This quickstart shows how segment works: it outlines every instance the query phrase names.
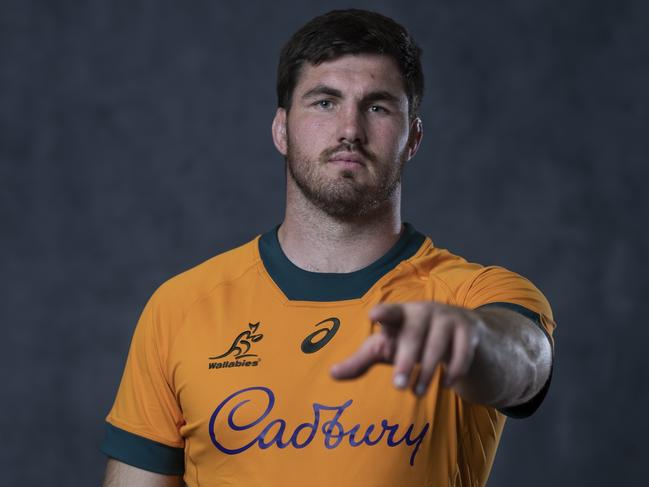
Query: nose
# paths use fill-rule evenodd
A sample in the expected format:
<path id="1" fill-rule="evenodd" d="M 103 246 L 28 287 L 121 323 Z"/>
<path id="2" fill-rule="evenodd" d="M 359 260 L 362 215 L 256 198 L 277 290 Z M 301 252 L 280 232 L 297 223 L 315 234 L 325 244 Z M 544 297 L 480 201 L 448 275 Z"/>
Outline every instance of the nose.
<path id="1" fill-rule="evenodd" d="M 355 106 L 348 106 L 339 112 L 340 119 L 339 122 L 339 142 L 345 142 L 357 144 L 366 144 L 366 136 L 365 117 L 363 111 Z"/>

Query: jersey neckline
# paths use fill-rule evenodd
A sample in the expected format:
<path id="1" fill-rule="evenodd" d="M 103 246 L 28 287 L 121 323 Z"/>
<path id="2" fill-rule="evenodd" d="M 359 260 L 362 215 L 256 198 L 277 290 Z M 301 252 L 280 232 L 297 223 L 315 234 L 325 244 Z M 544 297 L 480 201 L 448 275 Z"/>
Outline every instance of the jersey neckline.
<path id="1" fill-rule="evenodd" d="M 426 237 L 415 229 L 410 223 L 404 222 L 404 229 L 398 241 L 381 257 L 371 264 L 359 270 L 347 273 L 324 273 L 307 271 L 298 267 L 290 261 L 281 248 L 277 233 L 279 224 L 269 231 L 261 235 L 258 241 L 258 249 L 264 267 L 271 278 L 289 300 L 294 301 L 308 301 L 325 302 L 349 300 L 361 298 L 379 279 L 392 270 L 401 262 L 415 255 L 423 243 Z"/>

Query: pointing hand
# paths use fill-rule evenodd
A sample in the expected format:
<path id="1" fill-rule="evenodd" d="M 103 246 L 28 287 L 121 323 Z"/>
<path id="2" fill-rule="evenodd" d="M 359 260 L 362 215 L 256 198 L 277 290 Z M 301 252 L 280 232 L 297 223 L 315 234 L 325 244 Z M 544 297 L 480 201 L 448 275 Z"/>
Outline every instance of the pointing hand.
<path id="1" fill-rule="evenodd" d="M 390 304 L 381 304 L 373 308 L 369 315 L 370 319 L 380 323 L 381 331 L 370 336 L 352 356 L 332 367 L 331 373 L 334 378 L 342 380 L 356 378 L 362 375 L 372 366 L 377 363 L 394 363 L 393 383 L 399 390 L 408 386 L 415 364 L 420 362 L 421 366 L 413 387 L 414 392 L 420 395 L 425 393 L 438 365 L 444 364 L 444 385 L 450 387 L 468 372 L 473 361 L 476 349 L 485 326 L 479 315 L 473 310 L 430 301 Z"/>

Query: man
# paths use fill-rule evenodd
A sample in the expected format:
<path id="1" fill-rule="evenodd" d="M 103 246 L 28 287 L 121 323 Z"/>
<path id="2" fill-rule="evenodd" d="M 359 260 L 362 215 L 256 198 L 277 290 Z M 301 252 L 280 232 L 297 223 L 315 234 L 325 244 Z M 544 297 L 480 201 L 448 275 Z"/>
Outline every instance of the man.
<path id="1" fill-rule="evenodd" d="M 423 90 L 419 50 L 402 27 L 380 14 L 357 10 L 335 11 L 313 19 L 292 37 L 281 53 L 278 76 L 278 107 L 272 126 L 274 144 L 287 161 L 286 219 L 275 229 L 167 281 L 153 294 L 138 323 L 116 401 L 108 417 L 103 451 L 110 457 L 104 485 L 241 485 L 385 486 L 402 485 L 485 485 L 506 416 L 530 415 L 543 398 L 551 376 L 553 316 L 547 300 L 530 281 L 500 267 L 482 267 L 437 247 L 410 224 L 402 224 L 400 212 L 400 178 L 403 165 L 417 153 L 423 129 L 417 113 Z"/>

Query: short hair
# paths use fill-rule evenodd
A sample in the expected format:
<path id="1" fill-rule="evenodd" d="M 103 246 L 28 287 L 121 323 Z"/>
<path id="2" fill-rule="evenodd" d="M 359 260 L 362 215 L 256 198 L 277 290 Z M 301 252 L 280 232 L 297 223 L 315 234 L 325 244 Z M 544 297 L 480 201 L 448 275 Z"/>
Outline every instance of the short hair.
<path id="1" fill-rule="evenodd" d="M 386 55 L 394 59 L 401 73 L 408 101 L 409 119 L 414 119 L 417 115 L 423 93 L 424 83 L 420 58 L 421 50 L 411 37 L 405 28 L 390 18 L 378 13 L 359 9 L 334 10 L 312 19 L 294 34 L 281 50 L 277 76 L 277 88 L 278 106 L 290 110 L 294 90 L 305 62 L 316 65 L 326 61 L 331 61 L 348 54 L 379 54 Z"/>

